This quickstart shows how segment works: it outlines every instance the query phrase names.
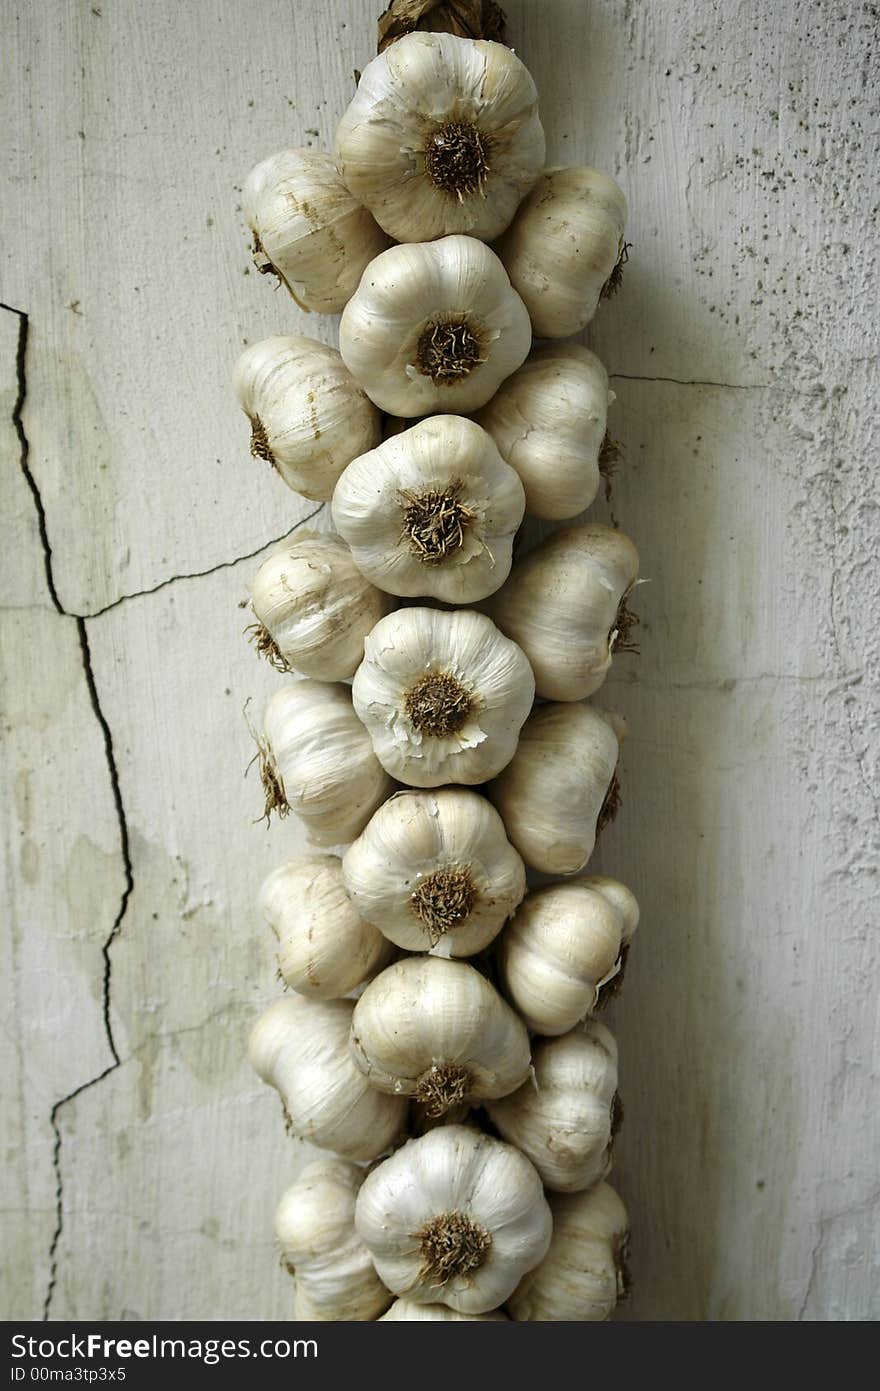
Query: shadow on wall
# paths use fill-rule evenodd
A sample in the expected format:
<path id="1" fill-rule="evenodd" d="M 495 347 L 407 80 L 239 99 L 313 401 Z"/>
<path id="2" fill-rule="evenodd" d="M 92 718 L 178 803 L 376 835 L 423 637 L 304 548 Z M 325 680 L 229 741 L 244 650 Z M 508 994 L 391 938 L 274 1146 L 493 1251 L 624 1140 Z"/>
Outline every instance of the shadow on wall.
<path id="1" fill-rule="evenodd" d="M 737 1041 L 745 981 L 737 974 L 736 941 L 744 917 L 743 794 L 731 795 L 730 781 L 739 777 L 734 751 L 754 746 L 755 735 L 735 694 L 738 653 L 748 646 L 748 608 L 738 602 L 737 574 L 741 561 L 728 530 L 738 488 L 736 460 L 748 456 L 754 436 L 754 408 L 741 391 L 660 380 L 618 378 L 611 383 L 618 397 L 608 423 L 624 449 L 610 504 L 597 504 L 590 515 L 616 521 L 637 542 L 645 584 L 635 593 L 640 657 L 621 654 L 596 702 L 621 710 L 631 727 L 622 758 L 623 805 L 616 821 L 605 833 L 597 859 L 600 870 L 630 884 L 642 905 L 642 925 L 630 960 L 625 991 L 607 1013 L 621 1049 L 621 1091 L 626 1113 L 611 1177 L 627 1203 L 632 1219 L 632 1295 L 617 1317 L 632 1319 L 718 1317 L 733 1260 L 719 1242 L 730 1235 L 730 1192 L 724 1193 L 730 1151 L 750 1122 L 731 1083 L 731 1060 Z M 632 257 L 621 294 L 639 296 L 644 279 L 656 279 L 657 269 Z M 603 338 L 614 333 L 614 303 L 601 309 Z M 626 362 L 626 344 L 605 351 L 611 366 Z M 743 1317 L 743 1291 L 732 1290 L 737 1310 Z M 776 1068 L 786 1041 L 775 1039 Z M 668 296 L 681 316 L 681 293 Z"/>

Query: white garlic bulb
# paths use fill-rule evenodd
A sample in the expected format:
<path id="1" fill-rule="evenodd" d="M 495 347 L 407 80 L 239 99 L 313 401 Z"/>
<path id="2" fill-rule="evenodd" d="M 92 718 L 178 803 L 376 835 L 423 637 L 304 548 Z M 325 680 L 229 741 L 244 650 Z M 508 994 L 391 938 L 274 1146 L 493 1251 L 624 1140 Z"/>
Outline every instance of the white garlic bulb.
<path id="1" fill-rule="evenodd" d="M 494 776 L 510 761 L 534 696 L 534 680 L 527 660 L 519 647 L 503 635 L 487 616 L 470 610 L 448 611 L 417 607 L 398 610 L 381 620 L 365 640 L 365 657 L 351 685 L 354 708 L 368 730 L 379 762 L 394 778 L 415 787 L 435 787 L 446 783 L 479 784 Z"/>
<path id="2" fill-rule="evenodd" d="M 528 1075 L 530 1066 L 529 1040 L 523 1023 L 482 974 L 465 962 L 429 956 L 410 956 L 388 967 L 368 985 L 356 1004 L 351 1026 L 351 1055 L 372 1084 L 383 1093 L 416 1097 L 438 1116 L 456 1104 L 503 1096 L 519 1087 Z"/>
<path id="3" fill-rule="evenodd" d="M 537 707 L 523 727 L 515 757 L 487 791 L 505 823 L 508 836 L 527 864 L 549 874 L 571 874 L 583 868 L 592 854 L 598 832 L 617 810 L 619 790 L 615 771 L 625 727 L 617 716 L 581 703 L 555 703 Z"/>
<path id="4" fill-rule="evenodd" d="M 354 711 L 348 686 L 302 680 L 284 686 L 271 697 L 265 710 L 263 739 L 260 744 L 262 777 L 266 796 L 266 815 L 276 809 L 282 816 L 291 809 L 303 820 L 310 840 L 321 847 L 343 844 L 358 835 L 378 805 L 390 794 L 393 785 L 373 752 L 370 739 Z"/>
<path id="5" fill-rule="evenodd" d="M 526 885 L 524 863 L 507 839 L 501 818 L 486 798 L 463 788 L 447 788 L 436 791 L 404 791 L 393 796 L 375 812 L 360 836 L 345 852 L 341 868 L 354 908 L 397 946 L 416 953 L 431 949 L 440 956 L 467 957 L 487 947 L 522 900 Z"/>
<path id="6" fill-rule="evenodd" d="M 343 540 L 332 535 L 310 535 L 287 542 L 262 563 L 251 585 L 251 605 L 257 621 L 254 639 L 258 650 L 280 671 L 295 670 L 314 679 L 335 682 L 352 676 L 363 655 L 363 639 L 390 607 L 386 598 L 359 570 Z"/>
<path id="7" fill-rule="evenodd" d="M 250 1063 L 262 1080 L 279 1092 L 293 1133 L 321 1148 L 332 1150 L 350 1160 L 372 1160 L 389 1148 L 402 1132 L 406 1117 L 406 1100 L 374 1090 L 352 1059 L 347 1045 L 354 1005 L 350 1000 L 315 1001 L 293 994 L 275 1002 L 259 1018 L 248 1041 Z"/>
<path id="8" fill-rule="evenodd" d="M 381 415 L 348 371 L 339 353 L 316 340 L 297 336 L 272 337 L 247 347 L 238 360 L 233 383 L 242 409 L 252 424 L 251 454 L 269 461 L 290 488 L 312 500 L 329 501 L 340 474 L 352 459 L 374 447 L 381 439 Z"/>
<path id="9" fill-rule="evenodd" d="M 332 505 L 334 524 L 352 549 L 353 561 L 365 576 L 381 589 L 400 596 L 428 595 L 451 604 L 467 604 L 483 598 L 498 589 L 510 572 L 513 538 L 524 514 L 524 491 L 515 470 L 503 461 L 490 435 L 473 422 L 460 416 L 437 414 L 388 439 L 347 467 L 337 484 Z"/>
<path id="10" fill-rule="evenodd" d="M 593 1019 L 584 1026 L 558 1038 L 536 1042 L 533 1054 L 534 1078 L 510 1096 L 487 1104 L 489 1115 L 503 1137 L 525 1153 L 538 1170 L 546 1189 L 567 1192 L 584 1190 L 604 1178 L 610 1168 L 617 1085 L 617 1045 L 609 1030 Z"/>
<path id="11" fill-rule="evenodd" d="M 386 1313 L 381 1316 L 379 1321 L 508 1321 L 506 1315 L 499 1311 L 495 1311 L 481 1314 L 463 1314 L 442 1304 L 421 1304 L 407 1298 L 397 1298 Z"/>
<path id="12" fill-rule="evenodd" d="M 389 943 L 379 930 L 361 917 L 347 893 L 340 859 L 330 855 L 314 855 L 280 865 L 265 879 L 259 894 L 259 907 L 278 939 L 278 960 L 281 977 L 290 988 L 313 999 L 338 999 L 356 988 L 385 964 L 390 954 Z"/>
<path id="13" fill-rule="evenodd" d="M 612 178 L 587 167 L 548 168 L 521 206 L 511 226 L 497 247 L 511 280 L 527 306 L 537 337 L 566 337 L 579 333 L 594 317 L 598 304 L 624 253 L 623 236 L 627 213 L 626 199 Z"/>
<path id="14" fill-rule="evenodd" d="M 302 309 L 328 314 L 339 313 L 353 292 L 366 265 L 388 245 L 388 239 L 365 208 L 361 206 L 344 185 L 331 155 L 308 148 L 286 149 L 261 161 L 250 173 L 243 188 L 244 214 L 254 237 L 254 261 L 260 271 L 275 271 Z"/>
<path id="15" fill-rule="evenodd" d="M 565 343 L 532 353 L 521 367 L 501 384 L 495 396 L 474 418 L 492 435 L 503 458 L 516 470 L 524 486 L 527 512 L 540 519 L 557 520 L 570 519 L 585 510 L 593 501 L 599 489 L 605 462 L 607 411 L 616 394 L 609 390 L 606 370 L 596 355 L 579 344 Z"/>
<path id="16" fill-rule="evenodd" d="M 391 1291 L 419 1304 L 442 1303 L 462 1313 L 485 1313 L 501 1306 L 526 1272 L 539 1264 L 547 1250 L 551 1233 L 550 1211 L 538 1175 L 530 1161 L 513 1147 L 465 1126 L 447 1125 L 408 1143 L 370 1172 L 359 1193 L 356 1208 L 356 1229 L 371 1253 L 380 1278 Z"/>
<path id="17" fill-rule="evenodd" d="M 600 522 L 558 529 L 517 563 L 502 590 L 494 597 L 489 611 L 497 625 L 523 649 L 532 667 L 538 696 L 548 700 L 577 701 L 594 693 L 604 683 L 615 649 L 627 649 L 629 631 L 635 620 L 625 601 L 638 580 L 638 555 L 634 544 L 620 531 Z"/>
<path id="18" fill-rule="evenodd" d="M 378 1278 L 369 1253 L 356 1232 L 354 1222 L 356 1197 L 364 1176 L 363 1170 L 351 1162 L 335 1158 L 318 1160 L 305 1167 L 283 1195 L 275 1216 L 275 1233 L 283 1262 L 295 1279 L 294 1319 L 312 1321 L 368 1321 L 377 1319 L 387 1309 L 392 1297 Z"/>
<path id="19" fill-rule="evenodd" d="M 505 377 L 521 365 L 529 350 L 532 333 L 528 314 L 494 251 L 472 237 L 450 236 L 437 241 L 395 246 L 380 254 L 365 271 L 358 288 L 342 313 L 339 336 L 340 351 L 348 370 L 381 410 L 404 417 L 441 413 L 468 413 L 487 403 Z"/>
<path id="20" fill-rule="evenodd" d="M 529 892 L 501 937 L 496 958 L 504 991 L 533 1033 L 552 1036 L 566 1033 L 597 1005 L 601 987 L 617 975 L 622 955 L 636 928 L 640 912 L 634 895 L 623 885 L 606 878 L 592 877 L 549 885 Z"/>
<path id="21" fill-rule="evenodd" d="M 506 229 L 519 203 L 541 173 L 546 148 L 534 81 L 520 60 L 504 44 L 460 38 L 450 34 L 418 32 L 404 36 L 365 67 L 354 98 L 339 125 L 335 142 L 340 171 L 351 192 L 371 211 L 380 225 L 398 242 L 416 242 L 463 231 L 489 242 Z"/>
<path id="22" fill-rule="evenodd" d="M 619 1195 L 605 1182 L 586 1192 L 550 1195 L 550 1205 L 553 1217 L 553 1236 L 544 1261 L 525 1276 L 506 1304 L 510 1315 L 516 1321 L 603 1321 L 609 1317 L 618 1301 L 626 1295 L 628 1276 L 626 1265 L 628 1230 L 627 1214 Z"/>

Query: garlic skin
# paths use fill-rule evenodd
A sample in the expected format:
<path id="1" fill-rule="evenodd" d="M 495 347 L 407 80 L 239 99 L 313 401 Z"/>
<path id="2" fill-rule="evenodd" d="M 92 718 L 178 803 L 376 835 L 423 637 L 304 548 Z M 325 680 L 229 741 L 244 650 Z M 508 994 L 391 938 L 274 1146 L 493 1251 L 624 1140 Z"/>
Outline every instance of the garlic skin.
<path id="1" fill-rule="evenodd" d="M 442 1304 L 420 1304 L 408 1298 L 398 1298 L 392 1304 L 388 1311 L 380 1317 L 380 1321 L 507 1321 L 506 1315 L 499 1311 L 495 1311 L 481 1314 L 463 1314 Z"/>
<path id="2" fill-rule="evenodd" d="M 406 1120 L 406 1100 L 381 1093 L 371 1087 L 350 1056 L 347 1044 L 354 1004 L 349 1000 L 315 1001 L 292 995 L 275 1002 L 259 1018 L 249 1038 L 249 1061 L 260 1078 L 280 1093 L 293 1133 L 323 1149 L 332 1150 L 350 1160 L 374 1160 L 398 1138 Z"/>
<path id="3" fill-rule="evenodd" d="M 266 813 L 277 808 L 282 816 L 290 809 L 302 819 L 311 843 L 325 847 L 347 843 L 360 833 L 375 809 L 392 792 L 392 783 L 373 753 L 370 739 L 352 708 L 350 691 L 347 686 L 304 679 L 282 687 L 269 699 L 264 716 L 264 736 L 261 745 L 263 782 L 267 794 Z"/>
<path id="4" fill-rule="evenodd" d="M 529 1160 L 509 1145 L 467 1127 L 448 1124 L 406 1144 L 368 1174 L 357 1198 L 355 1228 L 371 1253 L 380 1278 L 391 1291 L 419 1304 L 444 1304 L 460 1313 L 479 1314 L 494 1310 L 506 1300 L 526 1272 L 539 1264 L 547 1250 L 552 1232 L 550 1211 L 537 1173 Z"/>
<path id="5" fill-rule="evenodd" d="M 502 383 L 492 400 L 474 417 L 492 436 L 502 457 L 515 469 L 524 485 L 527 511 L 537 519 L 570 520 L 592 504 L 601 485 L 600 459 L 606 434 L 608 408 L 616 398 L 609 388 L 607 372 L 596 355 L 578 344 L 562 344 L 531 353 L 525 363 Z"/>
<path id="6" fill-rule="evenodd" d="M 537 707 L 524 725 L 514 759 L 488 789 L 489 796 L 502 816 L 508 836 L 529 867 L 554 875 L 575 873 L 585 866 L 593 851 L 598 833 L 615 812 L 619 795 L 615 771 L 625 727 L 620 717 L 582 703 L 554 703 Z"/>
<path id="7" fill-rule="evenodd" d="M 298 336 L 275 336 L 248 346 L 239 358 L 234 375 L 234 386 L 239 402 L 252 427 L 251 453 L 270 462 L 288 486 L 310 500 L 329 501 L 340 474 L 352 459 L 374 447 L 381 439 L 381 415 L 348 371 L 339 353 L 317 340 Z"/>
<path id="8" fill-rule="evenodd" d="M 429 956 L 411 956 L 388 967 L 368 985 L 357 1002 L 351 1024 L 351 1051 L 354 1061 L 377 1090 L 391 1095 L 412 1096 L 427 1103 L 435 1115 L 442 1115 L 453 1105 L 503 1096 L 521 1086 L 530 1071 L 530 1050 L 525 1025 L 484 976 L 465 962 Z"/>
<path id="9" fill-rule="evenodd" d="M 558 529 L 514 566 L 513 572 L 489 608 L 497 625 L 523 649 L 533 669 L 538 696 L 548 700 L 577 701 L 596 692 L 606 678 L 616 646 L 625 643 L 633 618 L 624 602 L 638 580 L 639 557 L 634 545 L 621 531 L 598 522 Z"/>
<path id="10" fill-rule="evenodd" d="M 540 174 L 545 157 L 545 140 L 537 109 L 537 90 L 524 64 L 504 44 L 460 38 L 450 34 L 417 32 L 405 35 L 365 67 L 354 98 L 337 128 L 336 151 L 340 172 L 349 189 L 396 242 L 420 242 L 453 233 L 467 233 L 488 242 L 507 228 L 518 205 Z"/>
<path id="11" fill-rule="evenodd" d="M 335 682 L 351 677 L 362 659 L 364 638 L 389 608 L 388 600 L 362 575 L 343 540 L 332 535 L 317 535 L 293 540 L 268 557 L 257 572 L 251 587 L 251 606 L 258 622 L 257 647 L 279 671 L 295 670 L 313 679 Z"/>
<path id="12" fill-rule="evenodd" d="M 254 236 L 254 261 L 260 271 L 274 271 L 287 287 L 297 304 L 305 310 L 331 315 L 340 312 L 355 289 L 365 266 L 388 245 L 388 240 L 367 210 L 353 197 L 341 179 L 332 155 L 308 148 L 285 149 L 261 161 L 246 178 L 242 198 L 246 220 Z"/>
<path id="13" fill-rule="evenodd" d="M 440 240 L 392 247 L 372 261 L 341 317 L 339 336 L 340 353 L 347 368 L 373 402 L 384 411 L 404 418 L 436 413 L 467 413 L 485 405 L 505 378 L 522 364 L 531 346 L 531 328 L 528 313 L 495 253 L 474 237 L 448 236 Z"/>
<path id="14" fill-rule="evenodd" d="M 503 990 L 531 1031 L 547 1037 L 565 1034 L 596 1007 L 601 987 L 617 975 L 623 949 L 628 945 L 638 923 L 639 911 L 634 895 L 619 882 L 602 878 L 584 878 L 546 886 L 529 892 L 500 939 L 496 957 Z"/>
<path id="15" fill-rule="evenodd" d="M 417 607 L 398 610 L 380 621 L 365 640 L 365 655 L 351 685 L 354 708 L 368 730 L 378 760 L 391 776 L 411 786 L 426 788 L 451 783 L 477 785 L 496 775 L 510 761 L 534 696 L 534 680 L 529 663 L 519 647 L 504 636 L 486 615 L 469 610 L 448 611 Z"/>
<path id="16" fill-rule="evenodd" d="M 625 196 L 612 178 L 596 170 L 583 167 L 548 168 L 524 201 L 508 231 L 496 247 L 513 284 L 527 306 L 536 336 L 546 338 L 567 337 L 577 334 L 594 318 L 601 296 L 623 252 L 627 206 Z"/>
<path id="17" fill-rule="evenodd" d="M 376 812 L 343 857 L 342 872 L 354 909 L 393 943 L 405 950 L 454 957 L 467 957 L 487 947 L 522 900 L 526 886 L 524 862 L 507 839 L 501 817 L 484 797 L 462 788 L 447 788 L 436 791 L 403 791 L 391 797 Z"/>
<path id="18" fill-rule="evenodd" d="M 628 1217 L 622 1201 L 610 1186 L 604 1182 L 587 1192 L 553 1195 L 549 1199 L 553 1217 L 553 1234 L 548 1252 L 541 1264 L 528 1273 L 506 1303 L 510 1317 L 518 1321 L 605 1321 L 627 1291 L 626 1253 L 628 1234 Z"/>
<path id="19" fill-rule="evenodd" d="M 497 590 L 510 572 L 513 538 L 525 512 L 524 490 L 515 471 L 503 461 L 491 437 L 475 423 L 461 416 L 435 415 L 390 438 L 348 466 L 336 486 L 332 507 L 334 525 L 351 547 L 353 559 L 360 571 L 384 592 L 404 596 L 426 595 L 457 606 L 481 599 Z"/>
<path id="20" fill-rule="evenodd" d="M 294 1318 L 298 1320 L 329 1321 L 373 1321 L 388 1308 L 392 1296 L 380 1282 L 367 1249 L 356 1233 L 354 1222 L 356 1196 L 364 1177 L 363 1170 L 353 1163 L 334 1158 L 318 1160 L 305 1167 L 283 1195 L 275 1215 L 275 1233 L 283 1263 L 295 1278 Z"/>
<path id="21" fill-rule="evenodd" d="M 536 1042 L 533 1054 L 534 1078 L 510 1096 L 486 1105 L 489 1115 L 504 1139 L 518 1147 L 533 1162 L 547 1190 L 568 1192 L 581 1191 L 601 1180 L 610 1171 L 615 1100 L 618 1077 L 616 1042 L 608 1029 L 593 1019 L 584 1026 L 558 1038 Z"/>
<path id="22" fill-rule="evenodd" d="M 281 864 L 265 878 L 259 893 L 259 909 L 278 939 L 278 964 L 284 984 L 301 994 L 317 1000 L 342 998 L 376 973 L 389 960 L 390 946 L 379 930 L 360 916 L 347 893 L 340 858 L 329 855 L 315 855 Z"/>

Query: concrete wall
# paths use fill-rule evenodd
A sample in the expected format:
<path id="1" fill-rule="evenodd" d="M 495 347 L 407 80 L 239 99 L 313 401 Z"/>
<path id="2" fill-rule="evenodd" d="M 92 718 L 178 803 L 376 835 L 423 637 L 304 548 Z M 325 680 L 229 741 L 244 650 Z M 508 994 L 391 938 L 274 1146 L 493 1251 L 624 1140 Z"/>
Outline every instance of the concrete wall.
<path id="1" fill-rule="evenodd" d="M 291 1292 L 272 1251 L 271 1212 L 306 1151 L 283 1135 L 277 1099 L 252 1078 L 243 1055 L 249 1022 L 276 990 L 272 949 L 252 905 L 262 875 L 298 841 L 291 821 L 262 829 L 243 701 L 259 706 L 276 679 L 245 643 L 240 601 L 264 551 L 312 511 L 251 457 L 228 378 L 241 344 L 280 330 L 333 338 L 332 321 L 305 317 L 252 271 L 238 203 L 242 180 L 256 159 L 287 144 L 325 144 L 372 48 L 374 7 L 365 0 L 66 2 L 50 7 L 8 1 L 4 8 L 6 180 L 0 214 L 0 373 L 4 516 L 2 641 L 7 903 L 1 1013 L 4 1034 L 3 1313 L 6 1317 L 284 1317 Z M 510 1 L 511 31 L 541 90 L 552 161 L 593 163 L 615 175 L 630 197 L 633 250 L 622 293 L 603 309 L 589 338 L 614 377 L 613 431 L 626 446 L 611 509 L 643 553 L 641 657 L 620 656 L 608 694 L 632 725 L 624 762 L 624 806 L 595 863 L 634 887 L 644 914 L 622 1001 L 614 1008 L 626 1109 L 616 1180 L 633 1214 L 635 1293 L 623 1317 L 825 1319 L 877 1316 L 876 947 L 878 641 L 876 341 L 872 334 L 878 76 L 870 6 L 829 0 Z"/>

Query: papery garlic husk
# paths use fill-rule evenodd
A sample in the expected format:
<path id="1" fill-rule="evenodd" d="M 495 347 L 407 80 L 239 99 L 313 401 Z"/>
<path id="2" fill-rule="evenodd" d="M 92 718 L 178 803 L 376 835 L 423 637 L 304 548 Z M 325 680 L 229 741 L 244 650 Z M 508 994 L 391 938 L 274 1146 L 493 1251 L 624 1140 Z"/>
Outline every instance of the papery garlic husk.
<path id="1" fill-rule="evenodd" d="M 536 1266 L 545 1256 L 551 1236 L 550 1210 L 537 1173 L 530 1161 L 512 1146 L 467 1127 L 448 1124 L 406 1144 L 369 1174 L 359 1193 L 356 1208 L 356 1229 L 371 1253 L 380 1278 L 391 1291 L 419 1304 L 442 1303 L 462 1313 L 484 1313 L 500 1307 L 527 1271 Z"/>
<path id="2" fill-rule="evenodd" d="M 302 680 L 285 685 L 272 696 L 265 709 L 261 767 L 266 798 L 266 815 L 277 809 L 282 815 L 291 809 L 303 820 L 310 842 L 325 847 L 350 842 L 363 828 L 374 811 L 392 792 L 392 783 L 374 754 L 369 736 L 354 711 L 349 688 L 344 685 Z"/>
<path id="3" fill-rule="evenodd" d="M 381 416 L 345 366 L 339 352 L 309 337 L 270 337 L 248 347 L 237 361 L 234 377 L 235 392 L 252 428 L 251 453 L 270 462 L 288 486 L 310 500 L 329 501 L 339 476 L 352 459 L 372 449 L 381 439 Z"/>
<path id="4" fill-rule="evenodd" d="M 278 966 L 285 984 L 302 995 L 315 999 L 339 999 L 361 985 L 387 963 L 391 953 L 390 944 L 378 929 L 361 917 L 347 893 L 340 858 L 329 855 L 314 855 L 281 864 L 267 876 L 259 892 L 259 908 L 278 938 Z"/>
<path id="5" fill-rule="evenodd" d="M 365 640 L 365 656 L 351 684 L 354 708 L 368 730 L 379 762 L 394 778 L 415 787 L 434 787 L 450 783 L 476 785 L 492 777 L 510 761 L 516 748 L 520 730 L 533 702 L 534 680 L 527 660 L 519 647 L 503 635 L 487 616 L 470 610 L 448 611 L 417 607 L 398 610 L 381 620 Z"/>
<path id="6" fill-rule="evenodd" d="M 521 365 L 530 349 L 531 329 L 528 314 L 494 251 L 472 237 L 450 236 L 437 241 L 391 247 L 371 263 L 343 313 L 339 333 L 340 352 L 349 371 L 369 396 L 383 411 L 406 418 L 434 413 L 468 413 L 487 403 L 503 380 Z"/>
<path id="7" fill-rule="evenodd" d="M 588 167 L 548 168 L 522 205 L 497 249 L 512 282 L 528 308 L 536 336 L 545 338 L 568 337 L 578 333 L 594 318 L 601 296 L 625 250 L 623 236 L 627 213 L 626 198 L 612 178 Z"/>
<path id="8" fill-rule="evenodd" d="M 506 1306 L 511 1317 L 518 1321 L 605 1321 L 627 1292 L 626 1256 L 628 1237 L 628 1217 L 622 1201 L 610 1186 L 604 1182 L 586 1192 L 550 1195 L 550 1205 L 553 1217 L 553 1237 L 544 1261 L 524 1277 Z"/>
<path id="9" fill-rule="evenodd" d="M 465 1314 L 440 1304 L 421 1304 L 407 1298 L 397 1298 L 385 1314 L 381 1315 L 380 1321 L 508 1321 L 506 1315 L 499 1310 L 481 1314 Z"/>
<path id="10" fill-rule="evenodd" d="M 628 946 L 638 922 L 639 910 L 634 896 L 625 886 L 609 879 L 593 877 L 549 885 L 529 892 L 499 940 L 496 956 L 503 991 L 533 1032 L 549 1036 L 564 1034 L 596 1007 L 602 986 L 617 976 L 623 950 Z"/>
<path id="11" fill-rule="evenodd" d="M 256 642 L 259 651 L 280 671 L 295 670 L 313 679 L 335 682 L 351 677 L 362 659 L 364 638 L 391 605 L 383 593 L 367 580 L 355 564 L 350 551 L 341 538 L 329 534 L 297 537 L 269 556 L 260 567 L 251 585 L 251 605 L 257 621 Z"/>
<path id="12" fill-rule="evenodd" d="M 536 1042 L 533 1053 L 534 1078 L 510 1096 L 487 1104 L 487 1111 L 502 1137 L 525 1153 L 538 1170 L 546 1189 L 566 1192 L 581 1191 L 603 1179 L 610 1169 L 618 1074 L 616 1042 L 608 1029 L 594 1019 L 561 1037 Z"/>
<path id="13" fill-rule="evenodd" d="M 388 245 L 388 239 L 369 212 L 354 198 L 341 179 L 332 155 L 308 148 L 286 149 L 261 161 L 248 175 L 242 194 L 245 217 L 254 237 L 254 261 L 260 271 L 275 271 L 302 309 L 327 314 L 339 313 L 355 289 L 365 266 Z"/>
<path id="14" fill-rule="evenodd" d="M 295 1277 L 294 1319 L 313 1321 L 373 1321 L 388 1308 L 392 1296 L 378 1278 L 369 1253 L 356 1232 L 354 1222 L 356 1196 L 364 1177 L 364 1170 L 350 1162 L 335 1158 L 318 1160 L 306 1166 L 283 1195 L 275 1215 L 275 1233 L 284 1265 Z"/>
<path id="15" fill-rule="evenodd" d="M 591 505 L 600 487 L 609 407 L 616 395 L 609 390 L 607 372 L 595 354 L 578 344 L 568 343 L 532 352 L 524 364 L 501 384 L 493 399 L 474 417 L 492 436 L 503 458 L 516 470 L 524 486 L 527 512 L 538 518 L 557 521 L 572 518 Z"/>
<path id="16" fill-rule="evenodd" d="M 417 1097 L 439 1116 L 453 1105 L 503 1096 L 519 1087 L 530 1073 L 530 1050 L 525 1025 L 484 976 L 465 962 L 429 956 L 412 956 L 389 966 L 367 986 L 355 1007 L 351 1028 L 351 1055 L 372 1086 L 387 1094 Z"/>
<path id="17" fill-rule="evenodd" d="M 510 571 L 513 539 L 523 517 L 525 503 L 523 489 L 516 472 L 503 461 L 491 437 L 474 422 L 459 416 L 438 414 L 389 439 L 348 466 L 336 486 L 332 505 L 334 524 L 351 547 L 354 562 L 367 578 L 387 593 L 406 596 L 427 595 L 450 604 L 468 604 L 497 591 Z"/>
<path id="18" fill-rule="evenodd" d="M 520 201 L 538 178 L 544 162 L 545 138 L 538 114 L 536 85 L 521 60 L 503 44 L 425 32 L 408 34 L 366 65 L 358 89 L 337 130 L 336 149 L 340 172 L 349 189 L 397 242 L 416 242 L 464 232 L 488 242 L 507 228 Z"/>
<path id="19" fill-rule="evenodd" d="M 493 599 L 489 610 L 496 624 L 524 650 L 534 671 L 537 696 L 548 700 L 577 701 L 594 693 L 604 683 L 616 647 L 627 647 L 629 630 L 635 621 L 625 602 L 638 580 L 639 557 L 634 545 L 621 531 L 599 522 L 558 529 L 517 563 L 504 586 Z"/>
<path id="20" fill-rule="evenodd" d="M 376 811 L 357 840 L 346 850 L 341 867 L 354 908 L 396 945 L 412 952 L 434 951 L 438 956 L 467 957 L 487 947 L 525 895 L 526 884 L 524 862 L 508 841 L 501 818 L 486 798 L 464 788 L 446 788 L 435 791 L 404 791 L 393 796 Z"/>
<path id="21" fill-rule="evenodd" d="M 625 727 L 620 717 L 581 703 L 555 703 L 537 707 L 523 726 L 515 758 L 487 790 L 501 815 L 509 838 L 529 866 L 549 874 L 570 874 L 584 868 L 593 851 L 598 833 L 617 810 L 619 790 L 615 771 Z"/>
<path id="22" fill-rule="evenodd" d="M 280 1093 L 292 1132 L 319 1147 L 334 1151 L 348 1159 L 364 1161 L 377 1158 L 397 1140 L 406 1122 L 406 1100 L 373 1089 L 350 1055 L 347 1045 L 354 1005 L 351 1000 L 315 1001 L 292 995 L 275 1002 L 259 1018 L 248 1041 L 250 1063 L 261 1079 Z"/>

